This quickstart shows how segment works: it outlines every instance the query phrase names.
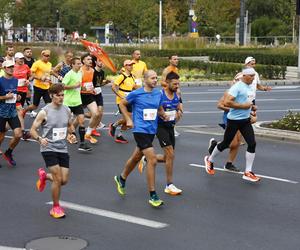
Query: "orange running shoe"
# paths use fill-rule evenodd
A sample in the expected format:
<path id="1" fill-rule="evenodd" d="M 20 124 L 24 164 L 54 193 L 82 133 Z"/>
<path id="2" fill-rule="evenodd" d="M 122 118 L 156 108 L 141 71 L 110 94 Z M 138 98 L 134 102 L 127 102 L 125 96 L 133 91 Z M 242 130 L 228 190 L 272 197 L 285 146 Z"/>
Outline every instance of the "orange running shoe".
<path id="1" fill-rule="evenodd" d="M 209 159 L 209 156 L 205 156 L 204 159 L 206 172 L 210 175 L 214 175 L 215 173 L 213 162 L 211 162 L 207 159 Z"/>
<path id="2" fill-rule="evenodd" d="M 257 182 L 261 180 L 261 178 L 256 176 L 253 172 L 249 171 L 250 172 L 245 172 L 242 178 L 245 180 L 252 182 Z"/>
<path id="3" fill-rule="evenodd" d="M 142 174 L 144 169 L 145 168 L 147 164 L 145 156 L 142 156 L 142 157 L 138 165 L 138 170 L 140 174 Z"/>
<path id="4" fill-rule="evenodd" d="M 46 182 L 47 174 L 43 168 L 39 168 L 38 170 L 38 174 L 39 178 L 37 182 L 36 181 L 36 186 L 39 192 L 43 192 L 45 188 L 46 184 Z"/>
<path id="5" fill-rule="evenodd" d="M 95 144 L 99 141 L 90 135 L 86 134 L 85 135 L 85 140 L 88 140 L 91 144 Z"/>

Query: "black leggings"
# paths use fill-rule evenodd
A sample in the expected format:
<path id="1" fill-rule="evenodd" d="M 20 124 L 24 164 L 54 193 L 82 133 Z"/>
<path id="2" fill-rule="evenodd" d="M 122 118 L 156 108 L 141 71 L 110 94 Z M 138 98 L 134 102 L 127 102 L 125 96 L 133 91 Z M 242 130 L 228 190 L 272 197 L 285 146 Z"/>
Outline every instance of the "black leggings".
<path id="1" fill-rule="evenodd" d="M 232 120 L 228 119 L 227 127 L 226 128 L 223 141 L 217 145 L 218 150 L 222 152 L 224 149 L 228 148 L 233 139 L 237 132 L 239 130 L 244 138 L 248 146 L 247 151 L 250 153 L 255 153 L 256 144 L 255 137 L 252 125 L 251 126 L 250 117 L 249 119 L 237 120 Z"/>

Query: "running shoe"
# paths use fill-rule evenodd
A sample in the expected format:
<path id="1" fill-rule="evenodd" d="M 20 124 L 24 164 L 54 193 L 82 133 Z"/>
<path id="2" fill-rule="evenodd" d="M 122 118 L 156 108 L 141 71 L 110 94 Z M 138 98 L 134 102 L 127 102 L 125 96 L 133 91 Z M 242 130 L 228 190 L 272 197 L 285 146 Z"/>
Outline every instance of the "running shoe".
<path id="1" fill-rule="evenodd" d="M 53 206 L 51 210 L 50 209 L 50 214 L 53 218 L 60 219 L 58 218 L 63 218 L 65 217 L 65 213 L 63 208 L 59 206 Z"/>
<path id="2" fill-rule="evenodd" d="M 149 204 L 153 206 L 154 207 L 161 207 L 159 206 L 163 205 L 163 201 L 159 198 L 157 194 L 154 194 L 154 196 L 153 194 L 149 200 Z"/>
<path id="3" fill-rule="evenodd" d="M 146 161 L 146 157 L 144 156 L 143 155 L 138 165 L 138 170 L 140 173 L 141 175 L 143 172 L 143 170 L 146 166 L 147 162 Z"/>
<path id="4" fill-rule="evenodd" d="M 204 159 L 206 172 L 210 175 L 214 175 L 215 173 L 213 162 L 210 162 L 209 160 L 209 156 L 205 156 Z"/>
<path id="5" fill-rule="evenodd" d="M 109 125 L 109 134 L 112 138 L 113 137 L 115 136 L 116 128 L 116 126 L 115 128 L 111 122 Z"/>
<path id="6" fill-rule="evenodd" d="M 97 129 L 102 129 L 107 126 L 103 123 L 101 121 L 97 127 Z"/>
<path id="7" fill-rule="evenodd" d="M 182 190 L 177 188 L 174 184 L 169 184 L 171 185 L 166 185 L 165 190 L 164 188 L 164 192 L 168 194 L 176 196 L 174 195 L 180 195 L 182 192 Z"/>
<path id="8" fill-rule="evenodd" d="M 16 166 L 16 162 L 13 158 L 12 154 L 8 154 L 6 151 L 3 155 L 2 153 L 3 158 L 8 162 L 10 166 Z"/>
<path id="9" fill-rule="evenodd" d="M 87 144 L 86 142 L 82 142 L 82 144 L 81 142 L 78 148 L 78 151 L 86 151 L 84 152 L 92 151 L 92 147 Z"/>
<path id="10" fill-rule="evenodd" d="M 260 181 L 261 178 L 256 176 L 253 172 L 249 171 L 250 172 L 245 172 L 242 177 L 243 179 L 251 182 L 256 182 Z"/>
<path id="11" fill-rule="evenodd" d="M 117 190 L 120 195 L 123 196 L 126 194 L 125 187 L 125 185 L 122 185 L 121 180 L 120 182 L 120 177 L 118 176 L 114 176 L 114 180 L 115 180 L 117 186 Z"/>
<path id="12" fill-rule="evenodd" d="M 128 143 L 128 139 L 127 141 L 122 135 L 118 136 L 117 136 L 115 140 L 115 142 L 124 144 Z"/>
<path id="13" fill-rule="evenodd" d="M 180 134 L 174 127 L 174 136 L 176 137 L 180 136 Z"/>
<path id="14" fill-rule="evenodd" d="M 38 113 L 34 111 L 31 111 L 30 116 L 31 118 L 35 118 L 36 117 Z"/>
<path id="15" fill-rule="evenodd" d="M 25 141 L 31 138 L 31 136 L 29 132 L 30 131 L 23 131 L 23 135 L 22 136 L 23 140 L 25 140 Z"/>
<path id="16" fill-rule="evenodd" d="M 213 138 L 211 138 L 209 142 L 208 149 L 209 155 L 211 155 L 213 151 L 217 144 L 217 141 Z"/>
<path id="17" fill-rule="evenodd" d="M 224 170 L 226 170 L 232 172 L 240 172 L 240 169 L 239 169 L 232 164 L 231 162 L 227 162 L 224 166 Z"/>
<path id="18" fill-rule="evenodd" d="M 89 141 L 91 144 L 95 144 L 99 141 L 98 140 L 90 135 L 86 134 L 85 135 L 85 140 Z"/>
<path id="19" fill-rule="evenodd" d="M 100 131 L 99 133 L 95 128 L 93 131 L 92 129 L 91 135 L 93 136 L 100 137 L 101 135 Z"/>
<path id="20" fill-rule="evenodd" d="M 47 174 L 43 168 L 39 168 L 38 170 L 38 174 L 39 178 L 37 182 L 36 183 L 37 190 L 40 192 L 43 192 L 45 188 L 46 184 L 46 180 Z"/>

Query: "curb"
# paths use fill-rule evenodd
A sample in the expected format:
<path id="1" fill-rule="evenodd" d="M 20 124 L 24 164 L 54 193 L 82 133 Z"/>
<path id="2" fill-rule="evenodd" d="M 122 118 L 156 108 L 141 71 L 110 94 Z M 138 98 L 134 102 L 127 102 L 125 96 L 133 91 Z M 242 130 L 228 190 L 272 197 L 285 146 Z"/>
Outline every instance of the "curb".
<path id="1" fill-rule="evenodd" d="M 300 141 L 300 132 L 291 131 L 285 130 L 275 129 L 263 127 L 263 126 L 261 125 L 270 123 L 273 121 L 260 121 L 262 122 L 258 122 L 253 125 L 254 131 L 256 136 L 267 138 L 284 141 L 297 142 L 299 143 Z"/>

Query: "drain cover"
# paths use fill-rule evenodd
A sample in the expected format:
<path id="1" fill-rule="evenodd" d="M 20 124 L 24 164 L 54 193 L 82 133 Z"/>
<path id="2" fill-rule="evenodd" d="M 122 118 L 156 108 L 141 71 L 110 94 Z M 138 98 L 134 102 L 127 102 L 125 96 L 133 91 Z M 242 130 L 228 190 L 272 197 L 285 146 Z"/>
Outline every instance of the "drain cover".
<path id="1" fill-rule="evenodd" d="M 26 244 L 26 250 L 76 250 L 80 250 L 86 248 L 88 244 L 85 240 L 78 238 L 70 236 L 57 236 L 55 237 L 51 237 L 36 239 L 31 241 Z"/>

